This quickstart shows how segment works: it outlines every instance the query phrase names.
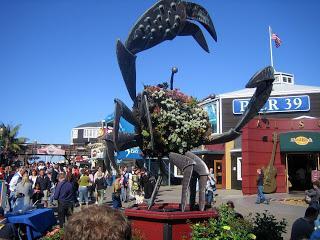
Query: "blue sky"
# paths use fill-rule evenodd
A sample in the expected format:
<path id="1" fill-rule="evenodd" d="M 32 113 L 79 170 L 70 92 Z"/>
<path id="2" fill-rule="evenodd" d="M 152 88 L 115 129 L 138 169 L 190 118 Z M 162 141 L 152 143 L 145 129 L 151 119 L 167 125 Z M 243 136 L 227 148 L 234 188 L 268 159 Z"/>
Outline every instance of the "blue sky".
<path id="1" fill-rule="evenodd" d="M 123 100 L 128 106 L 132 105 L 120 73 L 115 54 L 115 43 L 117 38 L 125 40 L 130 29 L 141 14 L 155 2 L 154 0 L 37 0 L 0 0 L 0 75 L 1 101 L 0 122 L 12 124 L 22 124 L 20 135 L 42 143 L 69 143 L 71 128 L 83 123 L 100 120 L 113 111 L 113 99 L 117 97 Z M 296 83 L 302 85 L 319 86 L 320 52 L 320 27 L 320 1 L 316 0 L 263 0 L 259 1 L 253 0 L 193 0 L 206 8 L 212 17 L 218 36 L 218 43 L 214 42 L 203 28 L 211 53 L 204 52 L 191 37 L 178 37 L 139 54 L 137 58 L 137 89 L 141 90 L 144 84 L 155 84 L 166 81 L 170 78 L 170 68 L 177 65 L 179 71 L 175 78 L 175 85 L 184 92 L 200 99 L 212 93 L 222 93 L 242 89 L 251 76 L 258 70 L 270 64 L 268 30 L 269 24 L 284 42 L 280 48 L 273 48 L 275 69 L 295 74 Z"/>

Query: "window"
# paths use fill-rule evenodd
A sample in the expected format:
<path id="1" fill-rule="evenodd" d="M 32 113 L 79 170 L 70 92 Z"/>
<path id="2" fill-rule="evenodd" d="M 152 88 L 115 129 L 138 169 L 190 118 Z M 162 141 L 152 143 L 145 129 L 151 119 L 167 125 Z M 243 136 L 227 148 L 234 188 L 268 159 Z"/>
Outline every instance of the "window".
<path id="1" fill-rule="evenodd" d="M 74 139 L 78 138 L 78 129 L 73 129 L 72 132 L 72 138 Z"/>
<path id="2" fill-rule="evenodd" d="M 290 77 L 288 77 L 288 83 L 292 83 L 292 78 Z"/>
<path id="3" fill-rule="evenodd" d="M 283 77 L 283 82 L 287 82 L 287 77 Z"/>
<path id="4" fill-rule="evenodd" d="M 98 132 L 98 130 L 93 128 L 87 128 L 89 129 L 84 129 L 84 136 L 82 137 L 87 138 L 97 138 Z"/>

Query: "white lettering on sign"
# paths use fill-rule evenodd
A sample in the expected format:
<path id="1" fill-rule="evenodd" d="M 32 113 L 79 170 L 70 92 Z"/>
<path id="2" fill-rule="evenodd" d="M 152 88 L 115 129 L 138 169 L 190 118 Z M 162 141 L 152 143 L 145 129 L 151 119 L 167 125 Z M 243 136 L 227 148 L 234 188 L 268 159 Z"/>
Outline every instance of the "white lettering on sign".
<path id="1" fill-rule="evenodd" d="M 275 99 L 270 99 L 268 100 L 269 106 L 268 107 L 268 111 L 272 111 L 279 110 L 279 108 L 277 106 L 277 100 Z"/>
<path id="2" fill-rule="evenodd" d="M 244 112 L 249 103 L 249 101 L 240 101 L 240 111 L 243 112 Z"/>
<path id="3" fill-rule="evenodd" d="M 131 154 L 139 154 L 139 148 L 133 148 L 125 150 L 126 154 L 127 152 L 126 157 L 127 157 Z"/>
<path id="4" fill-rule="evenodd" d="M 260 113 L 265 113 L 284 112 L 288 112 L 309 111 L 310 109 L 310 99 L 308 95 L 303 95 L 299 96 L 295 96 L 277 97 L 270 97 L 262 108 L 261 107 Z M 249 104 L 250 99 L 235 99 L 232 101 L 233 113 L 236 114 L 243 114 L 248 106 Z"/>

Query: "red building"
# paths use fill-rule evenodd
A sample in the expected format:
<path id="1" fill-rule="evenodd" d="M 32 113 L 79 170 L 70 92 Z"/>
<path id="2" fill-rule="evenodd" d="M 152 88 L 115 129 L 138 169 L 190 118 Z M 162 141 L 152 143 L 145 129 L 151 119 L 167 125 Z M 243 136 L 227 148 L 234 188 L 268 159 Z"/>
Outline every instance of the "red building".
<path id="1" fill-rule="evenodd" d="M 277 185 L 276 192 L 288 192 L 292 190 L 303 190 L 311 186 L 311 170 L 319 170 L 320 136 L 320 119 L 301 119 L 297 120 L 287 119 L 268 119 L 265 124 L 260 120 L 255 119 L 248 123 L 243 130 L 242 139 L 242 190 L 244 194 L 255 194 L 257 190 L 256 184 L 257 168 L 266 167 L 273 162 L 277 170 L 276 183 Z M 277 137 L 274 159 L 271 157 L 274 143 L 272 138 L 275 132 Z M 299 169 L 305 176 L 305 180 L 301 183 L 302 179 L 297 179 L 299 177 Z"/>

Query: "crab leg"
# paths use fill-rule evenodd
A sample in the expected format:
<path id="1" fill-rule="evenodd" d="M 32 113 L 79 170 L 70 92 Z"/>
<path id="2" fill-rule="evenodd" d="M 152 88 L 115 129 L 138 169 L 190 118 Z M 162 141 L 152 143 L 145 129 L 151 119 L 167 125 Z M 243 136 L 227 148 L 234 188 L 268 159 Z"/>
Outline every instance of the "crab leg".
<path id="1" fill-rule="evenodd" d="M 195 162 L 190 158 L 184 155 L 179 154 L 175 153 L 170 153 L 169 156 L 169 161 L 178 167 L 183 173 L 182 187 L 181 202 L 181 211 L 184 212 L 185 210 L 186 205 L 187 201 L 187 195 L 190 183 L 190 182 L 194 168 Z"/>
<path id="2" fill-rule="evenodd" d="M 246 86 L 248 88 L 252 88 L 257 87 L 241 119 L 233 129 L 231 129 L 227 132 L 221 134 L 215 135 L 211 135 L 208 140 L 204 144 L 211 144 L 222 143 L 230 141 L 236 138 L 241 135 L 241 130 L 253 117 L 257 115 L 268 99 L 271 93 L 274 79 L 274 68 L 270 66 L 265 68 L 258 72 L 251 78 Z"/>
<path id="3" fill-rule="evenodd" d="M 205 206 L 205 191 L 207 180 L 209 173 L 208 167 L 207 166 L 204 161 L 193 153 L 191 152 L 186 152 L 186 154 L 184 154 L 195 162 L 194 169 L 194 170 L 199 176 L 199 210 L 202 211 L 204 210 Z M 191 193 L 190 195 L 190 202 L 194 202 L 194 200 L 191 200 Z"/>
<path id="4" fill-rule="evenodd" d="M 134 125 L 135 126 L 139 125 L 138 124 L 132 112 L 121 100 L 117 99 L 114 100 L 115 104 L 114 122 L 113 127 L 113 141 L 115 145 L 116 150 L 119 151 L 118 144 L 119 129 L 120 119 L 122 117 L 130 123 Z"/>

